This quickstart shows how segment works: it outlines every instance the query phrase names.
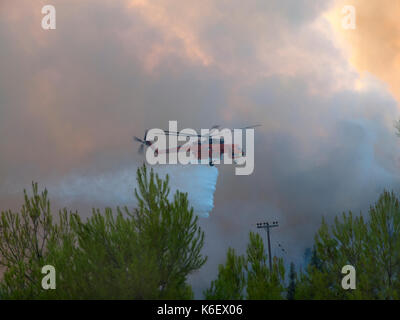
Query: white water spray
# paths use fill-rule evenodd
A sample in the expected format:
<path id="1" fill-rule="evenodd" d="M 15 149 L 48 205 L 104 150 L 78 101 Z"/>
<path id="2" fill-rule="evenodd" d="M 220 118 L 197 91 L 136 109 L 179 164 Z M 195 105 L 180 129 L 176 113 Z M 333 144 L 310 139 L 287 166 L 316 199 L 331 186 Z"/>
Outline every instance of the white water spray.
<path id="1" fill-rule="evenodd" d="M 81 176 L 71 175 L 64 179 L 63 182 L 53 185 L 47 185 L 51 196 L 62 202 L 78 201 L 94 207 L 105 206 L 113 207 L 116 206 L 135 206 L 137 202 L 134 194 L 134 190 L 137 186 L 136 177 L 137 166 L 131 166 L 123 169 L 92 176 Z M 154 169 L 162 179 L 168 174 L 170 178 L 170 184 L 171 191 L 169 196 L 171 200 L 176 191 L 187 192 L 190 205 L 194 208 L 194 212 L 201 217 L 208 217 L 213 208 L 214 196 L 218 175 L 218 168 L 202 165 L 167 165 L 165 166 L 155 166 Z"/>

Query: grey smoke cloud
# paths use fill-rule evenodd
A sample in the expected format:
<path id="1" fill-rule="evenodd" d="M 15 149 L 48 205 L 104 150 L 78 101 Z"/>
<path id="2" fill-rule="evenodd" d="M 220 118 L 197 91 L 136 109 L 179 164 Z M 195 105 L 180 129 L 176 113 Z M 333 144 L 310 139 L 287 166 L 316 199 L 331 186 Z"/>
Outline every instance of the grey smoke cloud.
<path id="1" fill-rule="evenodd" d="M 18 207 L 21 201 L 19 194 L 33 180 L 48 186 L 50 193 L 73 192 L 71 207 L 79 209 L 82 215 L 89 215 L 88 206 L 115 205 L 129 196 L 127 185 L 133 186 L 132 176 L 123 172 L 143 163 L 131 141 L 132 135 L 141 136 L 146 128 L 165 128 L 170 120 L 177 120 L 181 128 L 206 128 L 218 123 L 227 128 L 262 123 L 255 133 L 255 172 L 250 176 L 235 176 L 233 167 L 220 166 L 214 197 L 214 206 L 208 218 L 200 220 L 206 234 L 205 254 L 209 255 L 208 264 L 191 279 L 198 296 L 216 274 L 217 264 L 223 262 L 227 247 L 232 246 L 244 251 L 249 230 L 256 231 L 255 222 L 279 219 L 280 227 L 273 231 L 273 248 L 279 256 L 277 241 L 286 248 L 285 261 L 301 262 L 304 249 L 309 246 L 323 215 L 329 220 L 344 210 L 365 211 L 384 188 L 399 190 L 399 143 L 392 124 L 399 116 L 397 101 L 390 95 L 385 84 L 371 76 L 361 79 L 348 62 L 348 57 L 337 47 L 328 23 L 322 17 L 333 1 L 142 1 L 71 0 L 56 2 L 58 22 L 56 32 L 50 33 L 40 30 L 40 11 L 43 1 L 7 1 L 0 3 L 0 208 Z M 101 184 L 103 180 L 114 181 L 113 192 L 103 197 L 96 196 L 111 186 L 104 186 L 94 194 L 80 196 L 76 176 L 90 178 L 82 185 Z M 58 199 L 53 206 L 61 207 L 66 204 Z M 362 89 L 355 84 L 363 80 Z"/>

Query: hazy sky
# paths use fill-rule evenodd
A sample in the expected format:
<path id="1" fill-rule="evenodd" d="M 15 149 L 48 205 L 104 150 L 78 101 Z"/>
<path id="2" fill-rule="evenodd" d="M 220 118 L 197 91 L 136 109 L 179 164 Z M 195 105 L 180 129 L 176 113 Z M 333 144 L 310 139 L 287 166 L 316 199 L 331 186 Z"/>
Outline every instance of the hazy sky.
<path id="1" fill-rule="evenodd" d="M 322 1 L 318 0 L 210 0 L 194 1 L 172 0 L 0 0 L 0 209 L 17 208 L 22 199 L 20 191 L 34 180 L 42 184 L 55 184 L 75 175 L 103 175 L 143 162 L 131 140 L 132 135 L 142 135 L 146 128 L 166 128 L 169 120 L 177 120 L 180 128 L 208 128 L 215 124 L 231 127 L 263 123 L 256 131 L 255 170 L 252 176 L 235 176 L 233 167 L 220 167 L 213 210 L 209 218 L 200 220 L 206 234 L 205 253 L 209 255 L 209 262 L 193 280 L 197 292 L 206 286 L 217 271 L 217 263 L 223 262 L 228 245 L 244 250 L 249 230 L 255 231 L 255 222 L 274 219 L 280 221 L 280 227 L 274 230 L 272 243 L 276 254 L 281 256 L 276 243 L 281 243 L 287 251 L 285 259 L 300 262 L 305 248 L 310 244 L 323 215 L 328 218 L 350 209 L 358 212 L 369 207 L 384 188 L 399 191 L 399 138 L 395 136 L 394 123 L 399 117 L 400 85 L 400 2 L 389 0 Z M 51 3 L 57 8 L 57 30 L 45 31 L 41 29 L 41 7 Z M 343 4 L 353 4 L 357 11 L 356 30 L 344 30 L 341 26 Z M 84 214 L 88 214 L 86 205 L 98 205 L 79 198 L 74 204 Z"/>

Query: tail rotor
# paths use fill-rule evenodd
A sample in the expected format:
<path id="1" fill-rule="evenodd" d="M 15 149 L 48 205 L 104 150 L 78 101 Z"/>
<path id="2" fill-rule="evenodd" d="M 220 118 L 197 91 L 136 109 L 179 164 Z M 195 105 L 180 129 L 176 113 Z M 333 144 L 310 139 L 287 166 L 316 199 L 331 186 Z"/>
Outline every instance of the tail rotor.
<path id="1" fill-rule="evenodd" d="M 144 146 L 148 146 L 152 144 L 148 141 L 146 141 L 147 134 L 148 130 L 146 130 L 145 133 L 143 140 L 135 136 L 132 138 L 136 141 L 140 143 L 140 148 L 139 146 L 138 152 L 139 154 L 143 154 L 144 152 Z"/>

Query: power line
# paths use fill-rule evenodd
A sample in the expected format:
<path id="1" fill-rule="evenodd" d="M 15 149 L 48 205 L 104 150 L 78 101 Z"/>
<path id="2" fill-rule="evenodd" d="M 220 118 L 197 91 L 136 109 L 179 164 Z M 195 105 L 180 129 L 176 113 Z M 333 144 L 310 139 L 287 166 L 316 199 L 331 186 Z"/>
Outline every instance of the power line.
<path id="1" fill-rule="evenodd" d="M 276 227 L 280 226 L 279 225 L 277 221 L 275 221 L 270 224 L 267 222 L 257 223 L 257 228 L 261 228 L 266 230 L 267 234 L 268 248 L 269 266 L 271 273 L 272 271 L 272 260 L 271 253 L 270 234 L 270 228 Z"/>

